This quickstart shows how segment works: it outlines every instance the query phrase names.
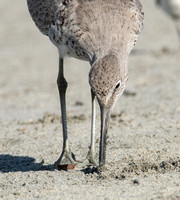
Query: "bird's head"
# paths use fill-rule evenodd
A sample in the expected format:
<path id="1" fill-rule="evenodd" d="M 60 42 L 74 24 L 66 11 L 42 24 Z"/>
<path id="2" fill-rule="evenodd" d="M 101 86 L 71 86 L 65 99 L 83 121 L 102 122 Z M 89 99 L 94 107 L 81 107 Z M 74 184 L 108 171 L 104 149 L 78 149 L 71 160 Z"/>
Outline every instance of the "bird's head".
<path id="1" fill-rule="evenodd" d="M 94 92 L 98 100 L 99 104 L 105 107 L 110 108 L 114 105 L 116 101 L 123 92 L 125 88 L 127 80 L 127 66 L 126 61 L 124 62 L 120 62 L 120 60 L 116 55 L 110 54 L 96 60 L 93 64 L 91 70 L 89 74 L 89 82 L 93 92 Z"/>
<path id="2" fill-rule="evenodd" d="M 91 88 L 93 92 L 97 98 L 100 106 L 101 114 L 101 135 L 100 150 L 99 165 L 102 166 L 105 164 L 106 141 L 106 137 L 108 129 L 111 111 L 116 101 L 123 92 L 127 81 L 127 66 L 126 59 L 119 59 L 116 55 L 112 54 L 110 54 L 96 60 L 92 65 L 92 66 L 91 70 L 89 74 L 89 81 Z"/>

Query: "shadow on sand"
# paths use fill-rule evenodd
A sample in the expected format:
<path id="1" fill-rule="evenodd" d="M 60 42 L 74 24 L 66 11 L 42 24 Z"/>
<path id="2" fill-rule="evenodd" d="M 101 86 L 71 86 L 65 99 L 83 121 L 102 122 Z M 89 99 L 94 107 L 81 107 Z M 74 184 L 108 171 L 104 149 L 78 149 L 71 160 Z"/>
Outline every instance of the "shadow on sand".
<path id="1" fill-rule="evenodd" d="M 37 171 L 41 171 L 46 170 L 53 171 L 55 169 L 54 165 L 43 165 L 43 162 L 39 163 L 36 163 L 34 158 L 26 156 L 14 156 L 7 154 L 1 154 L 0 157 L 0 172 L 6 173 L 11 172 L 20 172 Z"/>

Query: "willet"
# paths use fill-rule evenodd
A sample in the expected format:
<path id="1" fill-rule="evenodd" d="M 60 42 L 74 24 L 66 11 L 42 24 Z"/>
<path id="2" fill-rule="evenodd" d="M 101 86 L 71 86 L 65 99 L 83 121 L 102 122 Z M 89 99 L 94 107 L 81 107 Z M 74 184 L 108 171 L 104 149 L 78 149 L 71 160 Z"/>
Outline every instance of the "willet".
<path id="1" fill-rule="evenodd" d="M 27 0 L 29 11 L 36 25 L 44 35 L 48 36 L 54 45 L 58 48 L 59 54 L 59 72 L 57 81 L 60 97 L 62 121 L 63 133 L 63 149 L 60 157 L 56 163 L 59 165 L 71 163 L 76 163 L 76 159 L 69 146 L 68 139 L 66 116 L 66 95 L 67 82 L 64 77 L 63 68 L 63 60 L 65 56 L 70 56 L 90 62 L 91 68 L 89 75 L 89 83 L 91 87 L 92 105 L 92 111 L 91 142 L 88 155 L 89 162 L 96 166 L 95 157 L 95 99 L 97 98 L 100 107 L 101 115 L 101 129 L 99 155 L 99 165 L 100 167 L 104 166 L 106 157 L 106 142 L 111 110 L 119 96 L 123 93 L 128 79 L 128 69 L 127 65 L 128 61 L 128 56 L 136 42 L 143 25 L 144 14 L 143 13 L 141 3 L 137 0 Z"/>

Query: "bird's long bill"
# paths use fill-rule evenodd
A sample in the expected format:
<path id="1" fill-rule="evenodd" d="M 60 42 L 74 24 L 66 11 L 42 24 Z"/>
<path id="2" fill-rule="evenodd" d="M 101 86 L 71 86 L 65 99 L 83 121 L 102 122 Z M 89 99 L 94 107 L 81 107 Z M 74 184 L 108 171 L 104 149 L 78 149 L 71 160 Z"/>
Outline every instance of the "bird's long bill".
<path id="1" fill-rule="evenodd" d="M 106 145 L 107 133 L 109 125 L 110 118 L 111 108 L 108 108 L 102 105 L 100 105 L 101 117 L 101 136 L 100 141 L 99 158 L 99 166 L 103 166 L 105 164 L 106 156 Z"/>

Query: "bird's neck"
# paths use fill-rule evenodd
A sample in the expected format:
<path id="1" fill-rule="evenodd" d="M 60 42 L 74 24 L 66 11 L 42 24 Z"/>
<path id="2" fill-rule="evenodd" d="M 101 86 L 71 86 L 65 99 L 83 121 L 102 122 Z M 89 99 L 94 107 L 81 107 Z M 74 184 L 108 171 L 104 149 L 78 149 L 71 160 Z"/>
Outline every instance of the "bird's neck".
<path id="1" fill-rule="evenodd" d="M 119 52 L 115 50 L 113 51 L 112 49 L 111 51 L 107 51 L 97 52 L 92 55 L 89 62 L 90 62 L 91 66 L 93 66 L 95 62 L 99 61 L 97 60 L 102 60 L 106 57 L 111 57 L 112 59 L 116 59 L 118 62 L 126 65 L 126 64 L 128 60 L 128 55 L 120 51 Z"/>

